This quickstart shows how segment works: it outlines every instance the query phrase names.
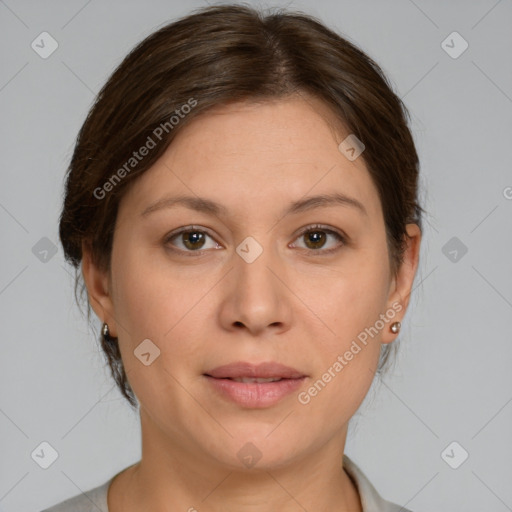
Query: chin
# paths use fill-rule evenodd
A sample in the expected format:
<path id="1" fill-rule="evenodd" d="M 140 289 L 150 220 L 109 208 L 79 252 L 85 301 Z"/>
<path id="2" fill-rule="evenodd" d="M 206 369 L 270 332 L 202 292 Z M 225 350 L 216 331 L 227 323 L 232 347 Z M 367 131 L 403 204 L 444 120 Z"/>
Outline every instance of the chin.
<path id="1" fill-rule="evenodd" d="M 218 443 L 218 438 L 214 441 L 216 454 L 211 454 L 223 465 L 232 471 L 270 471 L 284 467 L 294 462 L 300 455 L 299 447 L 304 448 L 304 439 L 296 439 L 285 430 L 272 432 L 276 427 L 276 423 L 270 428 L 266 423 L 263 427 L 247 426 L 235 432 L 228 427 L 233 439 L 227 436 Z"/>

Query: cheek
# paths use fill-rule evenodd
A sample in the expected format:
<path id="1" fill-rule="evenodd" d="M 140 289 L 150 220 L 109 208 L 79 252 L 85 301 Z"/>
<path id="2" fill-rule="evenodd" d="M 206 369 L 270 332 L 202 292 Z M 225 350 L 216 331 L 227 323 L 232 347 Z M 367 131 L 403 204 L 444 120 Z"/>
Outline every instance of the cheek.
<path id="1" fill-rule="evenodd" d="M 382 327 L 380 323 L 375 327 L 385 309 L 387 294 L 387 272 L 377 265 L 360 265 L 359 269 L 330 280 L 330 284 L 324 293 L 316 293 L 309 296 L 310 304 L 315 304 L 312 308 L 330 329 L 322 329 L 325 334 L 316 339 L 314 354 L 310 352 L 310 357 L 314 362 L 315 373 L 300 402 L 313 412 L 311 421 L 316 423 L 315 416 L 325 421 L 326 413 L 336 423 L 347 421 L 360 405 L 367 393 L 373 381 L 380 354 Z"/>
<path id="2" fill-rule="evenodd" d="M 300 284 L 298 295 L 304 298 L 304 301 L 325 325 L 330 328 L 325 331 L 331 335 L 326 338 L 331 350 L 339 350 L 353 339 L 366 328 L 373 326 L 385 309 L 388 292 L 389 274 L 384 258 L 376 257 L 371 254 L 354 254 L 347 258 L 337 269 L 323 269 L 310 276 Z"/>
<path id="3" fill-rule="evenodd" d="M 161 339 L 164 334 L 171 329 L 176 315 L 169 316 L 170 312 L 175 311 L 177 315 L 183 307 L 183 290 L 178 288 L 180 284 L 165 278 L 145 252 L 134 244 L 129 243 L 121 238 L 116 241 L 112 255 L 112 275 L 115 313 L 119 326 L 119 330 L 125 345 L 135 346 L 146 338 L 153 340 Z"/>
<path id="4" fill-rule="evenodd" d="M 120 341 L 125 350 L 134 350 L 144 339 L 150 339 L 161 351 L 162 360 L 172 368 L 177 365 L 176 361 L 182 362 L 196 353 L 197 360 L 197 346 L 200 341 L 199 329 L 208 321 L 207 301 L 202 300 L 209 289 L 213 288 L 216 280 L 214 276 L 192 270 L 186 272 L 180 271 L 179 267 L 165 264 L 165 258 L 156 254 L 157 249 L 136 249 L 123 251 L 121 246 L 117 253 L 113 252 L 112 263 L 115 298 L 115 316 L 119 323 Z"/>
<path id="5" fill-rule="evenodd" d="M 385 311 L 389 276 L 385 258 L 378 257 L 378 252 L 374 250 L 363 256 L 354 254 L 354 258 L 345 260 L 346 266 L 330 274 L 318 275 L 310 281 L 318 284 L 304 300 L 328 328 L 323 328 L 324 335 L 317 337 L 315 350 L 311 357 L 314 362 L 315 373 L 301 403 L 310 401 L 309 407 L 322 417 L 324 411 L 331 411 L 336 418 L 347 419 L 359 407 L 372 383 L 380 354 L 382 325 L 378 324 L 381 329 L 375 329 L 376 322 Z"/>
<path id="6" fill-rule="evenodd" d="M 151 264 L 152 260 L 144 251 L 120 251 L 112 254 L 112 273 L 115 297 L 115 312 L 119 335 L 119 344 L 124 367 L 130 383 L 141 404 L 158 404 L 164 402 L 170 405 L 170 410 L 183 410 L 187 403 L 187 394 L 180 393 L 178 382 L 184 382 L 202 366 L 200 341 L 205 338 L 198 331 L 205 322 L 209 322 L 201 299 L 208 284 L 200 281 L 198 285 L 187 275 Z M 147 366 L 141 358 L 144 352 L 150 352 L 150 362 Z M 148 338 L 152 344 L 141 345 Z"/>

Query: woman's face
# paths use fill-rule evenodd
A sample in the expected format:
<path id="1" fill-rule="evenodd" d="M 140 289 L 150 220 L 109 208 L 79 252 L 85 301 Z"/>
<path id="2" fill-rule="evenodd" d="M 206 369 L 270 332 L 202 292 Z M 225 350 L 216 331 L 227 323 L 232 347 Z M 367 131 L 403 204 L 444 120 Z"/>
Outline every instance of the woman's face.
<path id="1" fill-rule="evenodd" d="M 361 157 L 351 161 L 337 147 L 350 133 L 334 134 L 325 119 L 330 113 L 319 100 L 296 98 L 261 104 L 233 104 L 197 118 L 181 131 L 158 162 L 138 180 L 121 201 L 115 231 L 110 275 L 101 273 L 84 257 L 84 273 L 91 301 L 99 317 L 108 322 L 112 336 L 118 336 L 123 362 L 131 385 L 140 403 L 144 449 L 162 450 L 164 444 L 183 456 L 229 467 L 278 467 L 330 446 L 343 446 L 348 422 L 366 395 L 377 367 L 381 343 L 389 343 L 397 337 L 388 330 L 392 322 L 403 319 L 417 263 L 419 240 L 418 228 L 410 227 L 414 238 L 397 278 L 391 275 L 383 214 L 378 194 Z M 254 378 L 283 378 L 274 382 L 254 382 Z M 321 195 L 332 199 L 311 199 Z"/>

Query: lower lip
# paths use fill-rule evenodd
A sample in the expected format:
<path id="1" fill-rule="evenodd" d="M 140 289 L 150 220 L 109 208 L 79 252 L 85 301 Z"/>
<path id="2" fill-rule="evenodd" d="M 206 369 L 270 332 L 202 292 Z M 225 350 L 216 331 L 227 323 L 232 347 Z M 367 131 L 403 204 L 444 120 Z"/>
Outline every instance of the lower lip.
<path id="1" fill-rule="evenodd" d="M 279 381 L 258 383 L 245 383 L 239 382 L 229 379 L 217 379 L 206 375 L 207 379 L 214 388 L 224 396 L 236 403 L 244 407 L 251 408 L 261 408 L 270 407 L 276 404 L 282 399 L 297 390 L 303 384 L 305 377 L 294 379 L 283 379 Z"/>

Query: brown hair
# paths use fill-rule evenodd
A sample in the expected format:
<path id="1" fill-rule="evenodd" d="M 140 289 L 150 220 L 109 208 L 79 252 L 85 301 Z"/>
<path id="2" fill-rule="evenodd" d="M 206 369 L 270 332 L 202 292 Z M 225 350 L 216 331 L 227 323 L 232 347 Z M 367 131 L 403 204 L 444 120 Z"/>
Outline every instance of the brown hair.
<path id="1" fill-rule="evenodd" d="M 152 166 L 172 141 L 176 133 L 194 118 L 211 108 L 235 101 L 280 99 L 296 92 L 307 93 L 323 101 L 348 130 L 365 144 L 364 160 L 379 194 L 384 216 L 392 271 L 396 272 L 401 264 L 407 236 L 405 224 L 415 223 L 421 228 L 422 209 L 418 203 L 418 157 L 408 125 L 408 113 L 400 98 L 395 94 L 378 65 L 359 49 L 312 17 L 302 13 L 280 10 L 267 14 L 247 6 L 226 4 L 203 8 L 156 31 L 136 46 L 119 65 L 100 92 L 79 133 L 67 174 L 64 203 L 60 219 L 60 237 L 66 258 L 76 269 L 76 286 L 81 279 L 82 242 L 89 246 L 95 263 L 105 270 L 109 269 L 115 223 L 119 203 L 129 185 Z M 125 374 L 116 340 L 108 341 L 99 336 L 114 379 L 122 393 L 134 408 L 136 400 Z M 383 371 L 394 343 L 382 346 L 379 372 Z M 147 147 L 144 158 L 135 158 L 134 151 Z M 88 303 L 88 319 L 91 311 Z"/>

